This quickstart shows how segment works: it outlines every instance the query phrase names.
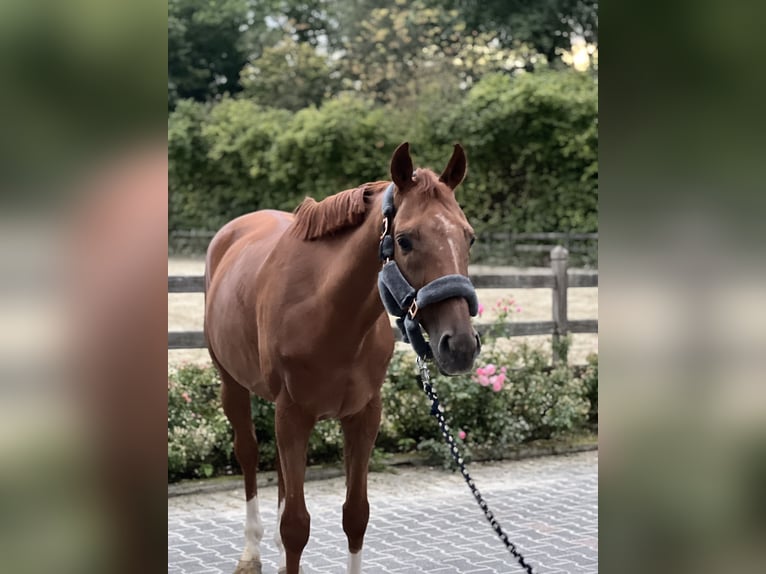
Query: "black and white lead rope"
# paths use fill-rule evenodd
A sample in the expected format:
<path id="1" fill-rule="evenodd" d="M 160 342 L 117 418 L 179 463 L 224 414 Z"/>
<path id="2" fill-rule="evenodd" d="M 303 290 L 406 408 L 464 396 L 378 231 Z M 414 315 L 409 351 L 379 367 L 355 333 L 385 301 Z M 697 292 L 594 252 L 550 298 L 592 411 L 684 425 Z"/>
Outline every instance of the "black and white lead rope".
<path id="1" fill-rule="evenodd" d="M 430 381 L 430 373 L 426 362 L 418 355 L 417 360 L 419 371 L 418 379 L 422 387 L 432 404 L 431 409 L 431 415 L 437 419 L 441 431 L 450 449 L 450 452 L 462 475 L 489 523 L 500 539 L 522 568 L 529 574 L 533 574 L 532 568 L 516 547 L 510 540 L 496 519 L 468 472 L 463 459 L 460 455 L 455 440 L 450 431 L 445 419 L 443 409 L 439 403 L 438 396 Z"/>
<path id="2" fill-rule="evenodd" d="M 450 432 L 436 393 L 432 386 L 426 360 L 432 356 L 430 346 L 423 337 L 419 313 L 420 308 L 450 298 L 462 298 L 466 301 L 471 316 L 476 316 L 478 309 L 478 299 L 473 285 L 468 277 L 454 274 L 438 278 L 416 290 L 405 278 L 394 259 L 395 253 L 393 231 L 396 209 L 394 200 L 395 184 L 391 182 L 385 190 L 382 203 L 382 223 L 379 250 L 379 257 L 383 265 L 378 278 L 378 285 L 382 302 L 389 313 L 397 317 L 397 323 L 402 333 L 403 341 L 411 345 L 416 354 L 420 373 L 418 377 L 424 391 L 432 402 L 431 413 L 437 420 L 455 462 L 488 521 L 508 550 L 528 574 L 534 574 L 531 567 L 509 539 L 491 512 L 467 471 L 454 439 Z"/>

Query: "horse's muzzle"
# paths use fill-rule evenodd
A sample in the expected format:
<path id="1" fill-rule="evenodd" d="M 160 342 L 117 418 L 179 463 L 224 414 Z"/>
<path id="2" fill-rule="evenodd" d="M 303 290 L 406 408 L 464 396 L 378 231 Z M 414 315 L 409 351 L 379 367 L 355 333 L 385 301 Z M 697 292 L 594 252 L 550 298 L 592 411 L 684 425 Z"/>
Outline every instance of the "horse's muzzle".
<path id="1" fill-rule="evenodd" d="M 431 345 L 436 364 L 444 375 L 457 375 L 466 373 L 472 370 L 474 362 L 480 351 L 481 347 L 479 335 L 474 329 L 470 331 L 457 334 L 446 332 L 439 337 L 438 346 Z"/>

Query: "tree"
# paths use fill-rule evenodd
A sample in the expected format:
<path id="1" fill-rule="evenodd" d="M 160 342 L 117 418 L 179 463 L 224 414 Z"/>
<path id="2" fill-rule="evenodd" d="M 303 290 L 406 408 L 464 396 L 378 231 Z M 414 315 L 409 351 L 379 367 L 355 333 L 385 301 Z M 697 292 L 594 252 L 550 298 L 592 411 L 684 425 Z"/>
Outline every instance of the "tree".
<path id="1" fill-rule="evenodd" d="M 305 43 L 315 47 L 321 44 L 327 44 L 333 36 L 337 36 L 338 13 L 348 9 L 348 0 L 272 0 L 271 18 L 277 21 L 284 27 L 290 28 L 295 40 L 300 43 Z M 351 0 L 352 4 L 356 0 Z"/>
<path id="2" fill-rule="evenodd" d="M 510 72 L 524 67 L 538 56 L 525 46 L 518 44 L 512 49 L 502 46 L 491 32 L 470 31 L 458 11 L 431 7 L 427 0 L 415 0 L 409 3 L 399 0 L 392 6 L 372 9 L 364 20 L 356 24 L 357 32 L 343 40 L 343 58 L 338 63 L 348 87 L 372 96 L 379 102 L 395 104 L 399 107 L 416 105 L 423 94 L 443 99 L 467 89 L 486 73 L 497 71 Z"/>
<path id="3" fill-rule="evenodd" d="M 248 0 L 169 0 L 168 11 L 168 77 L 169 105 L 172 110 L 177 99 L 189 98 L 199 101 L 212 100 L 227 92 L 233 94 L 240 90 L 239 75 L 248 58 L 248 47 L 245 32 L 256 21 L 248 6 Z"/>
<path id="4" fill-rule="evenodd" d="M 300 43 L 287 34 L 278 44 L 265 49 L 259 58 L 253 60 L 242 70 L 240 83 L 243 89 L 243 95 L 252 99 L 262 105 L 295 111 L 312 105 L 319 106 L 325 98 L 334 94 L 339 86 L 339 81 L 333 75 L 326 58 L 317 53 L 316 49 L 307 43 Z"/>
<path id="5" fill-rule="evenodd" d="M 368 21 L 373 11 L 380 9 L 393 9 L 409 6 L 410 11 L 434 10 L 445 13 L 455 10 L 466 26 L 465 34 L 490 33 L 504 48 L 514 48 L 519 45 L 527 45 L 535 52 L 542 54 L 549 63 L 556 61 L 560 51 L 569 49 L 571 40 L 579 36 L 588 44 L 598 44 L 598 0 L 417 0 L 413 3 L 406 0 L 397 0 L 393 3 L 389 0 L 337 0 L 330 9 L 327 2 L 320 0 L 284 0 L 288 3 L 324 5 L 323 25 L 325 30 L 332 28 L 334 32 L 329 42 L 336 48 L 360 33 L 364 22 Z M 334 22 L 334 28 L 327 25 Z"/>
<path id="6" fill-rule="evenodd" d="M 510 47 L 515 42 L 526 43 L 545 56 L 549 62 L 553 62 L 561 50 L 569 50 L 572 38 L 580 36 L 589 44 L 598 44 L 598 0 L 451 0 L 446 4 L 458 10 L 470 28 L 481 31 L 495 31 L 503 44 Z"/>

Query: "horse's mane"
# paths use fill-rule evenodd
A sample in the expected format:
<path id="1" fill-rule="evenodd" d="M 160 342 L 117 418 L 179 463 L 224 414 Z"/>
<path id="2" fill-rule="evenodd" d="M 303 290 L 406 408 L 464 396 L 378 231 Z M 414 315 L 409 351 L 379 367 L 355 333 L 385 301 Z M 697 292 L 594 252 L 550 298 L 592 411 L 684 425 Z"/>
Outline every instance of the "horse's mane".
<path id="1" fill-rule="evenodd" d="M 361 224 L 365 219 L 368 199 L 373 190 L 370 183 L 359 187 L 343 191 L 318 202 L 308 196 L 294 211 L 295 217 L 291 230 L 292 234 L 301 239 L 310 240 L 320 238 L 350 227 L 355 227 Z"/>
<path id="2" fill-rule="evenodd" d="M 318 202 L 308 196 L 294 211 L 295 218 L 291 230 L 292 235 L 304 240 L 312 240 L 327 236 L 342 230 L 360 225 L 365 219 L 370 199 L 374 194 L 381 192 L 390 183 L 386 181 L 378 181 L 340 192 Z M 417 168 L 413 174 L 413 186 L 407 193 L 421 198 L 424 202 L 450 191 L 439 181 L 438 176 L 429 169 Z"/>

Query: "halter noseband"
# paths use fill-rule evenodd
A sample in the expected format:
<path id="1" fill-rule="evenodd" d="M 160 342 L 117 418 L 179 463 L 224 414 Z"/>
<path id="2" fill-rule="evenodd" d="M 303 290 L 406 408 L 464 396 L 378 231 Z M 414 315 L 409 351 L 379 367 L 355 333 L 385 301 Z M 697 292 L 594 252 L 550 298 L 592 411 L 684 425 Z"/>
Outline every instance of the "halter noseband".
<path id="1" fill-rule="evenodd" d="M 417 290 L 405 279 L 394 258 L 394 240 L 391 233 L 396 210 L 394 204 L 394 183 L 391 183 L 384 192 L 383 201 L 383 220 L 379 251 L 380 258 L 384 263 L 378 277 L 378 285 L 382 301 L 387 312 L 397 317 L 396 323 L 402 333 L 404 342 L 410 343 L 419 357 L 426 359 L 432 358 L 432 350 L 423 335 L 418 314 L 419 310 L 427 306 L 447 299 L 459 297 L 464 298 L 468 304 L 470 315 L 475 316 L 478 311 L 478 299 L 474 288 L 469 278 L 462 275 L 454 274 L 446 275 L 433 280 Z"/>

